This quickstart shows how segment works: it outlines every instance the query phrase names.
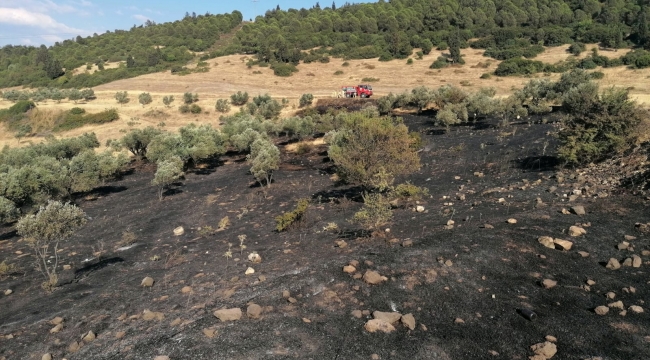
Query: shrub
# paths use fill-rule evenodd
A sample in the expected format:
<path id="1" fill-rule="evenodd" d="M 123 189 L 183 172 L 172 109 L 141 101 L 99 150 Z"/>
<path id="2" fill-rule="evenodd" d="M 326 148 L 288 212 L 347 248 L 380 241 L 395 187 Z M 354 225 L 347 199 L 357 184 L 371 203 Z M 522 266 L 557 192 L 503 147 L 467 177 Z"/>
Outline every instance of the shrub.
<path id="1" fill-rule="evenodd" d="M 86 114 L 85 110 L 77 108 L 72 108 L 69 112 L 64 113 L 62 117 L 56 120 L 56 124 L 53 129 L 54 132 L 66 131 L 91 124 L 102 124 L 112 122 L 119 119 L 119 112 L 115 109 L 108 109 L 98 113 L 92 114 Z"/>
<path id="2" fill-rule="evenodd" d="M 312 94 L 308 93 L 306 93 L 301 96 L 299 100 L 299 105 L 300 107 L 304 107 L 312 104 L 313 102 L 314 97 Z"/>
<path id="3" fill-rule="evenodd" d="M 250 128 L 247 128 L 245 131 L 239 134 L 236 134 L 230 137 L 230 142 L 233 147 L 238 151 L 247 151 L 250 147 L 257 139 L 264 138 L 264 136 L 257 131 Z"/>
<path id="4" fill-rule="evenodd" d="M 189 111 L 193 114 L 200 114 L 202 112 L 202 108 L 197 104 L 193 104 L 189 106 Z"/>
<path id="5" fill-rule="evenodd" d="M 96 97 L 93 89 L 88 88 L 88 89 L 81 90 L 81 97 L 86 101 L 88 101 L 96 99 Z"/>
<path id="6" fill-rule="evenodd" d="M 158 187 L 158 192 L 159 200 L 162 200 L 164 191 L 173 183 L 178 180 L 184 175 L 183 171 L 183 162 L 179 156 L 173 156 L 167 159 L 157 162 L 157 170 L 151 184 Z"/>
<path id="7" fill-rule="evenodd" d="M 589 74 L 590 79 L 599 80 L 599 79 L 603 79 L 605 75 L 603 72 L 598 71 L 594 71 Z"/>
<path id="8" fill-rule="evenodd" d="M 483 73 L 480 77 L 480 79 L 489 79 L 491 78 L 491 74 L 487 73 Z"/>
<path id="9" fill-rule="evenodd" d="M 346 67 L 350 66 L 349 62 L 346 61 L 342 63 L 343 68 L 344 67 Z"/>
<path id="10" fill-rule="evenodd" d="M 222 113 L 226 113 L 230 111 L 231 109 L 231 107 L 227 99 L 218 99 L 215 105 L 215 110 Z"/>
<path id="11" fill-rule="evenodd" d="M 131 131 L 123 137 L 120 141 L 121 144 L 135 156 L 142 158 L 146 157 L 147 153 L 147 149 L 151 141 L 158 135 L 162 133 L 162 131 L 151 126 L 141 129 L 135 129 Z"/>
<path id="12" fill-rule="evenodd" d="M 166 107 L 170 107 L 171 103 L 175 102 L 173 101 L 175 100 L 173 95 L 168 95 L 170 96 L 164 96 L 163 99 L 163 103 Z"/>
<path id="13" fill-rule="evenodd" d="M 338 70 L 334 72 L 334 75 L 343 75 L 344 73 L 343 71 L 339 70 Z"/>
<path id="14" fill-rule="evenodd" d="M 381 80 L 379 78 L 369 77 L 364 77 L 362 80 L 362 82 L 377 82 Z"/>
<path id="15" fill-rule="evenodd" d="M 354 214 L 353 220 L 359 223 L 363 226 L 370 229 L 376 229 L 385 224 L 392 218 L 392 212 L 391 205 L 387 197 L 379 193 L 364 193 L 363 195 L 364 203 L 362 209 Z"/>
<path id="16" fill-rule="evenodd" d="M 244 105 L 248 102 L 249 98 L 249 96 L 247 92 L 241 93 L 243 92 L 239 91 L 235 94 L 231 95 L 231 103 L 236 106 L 240 106 Z"/>
<path id="17" fill-rule="evenodd" d="M 193 94 L 189 92 L 185 92 L 187 93 L 184 93 L 183 98 L 184 104 L 192 104 L 199 101 L 198 94 Z"/>
<path id="18" fill-rule="evenodd" d="M 271 65 L 271 67 L 274 71 L 274 75 L 283 77 L 287 77 L 292 75 L 293 73 L 298 71 L 298 70 L 295 65 L 288 63 L 275 63 Z"/>
<path id="19" fill-rule="evenodd" d="M 592 83 L 583 83 L 569 90 L 564 96 L 562 105 L 563 109 L 567 114 L 563 120 L 563 128 L 559 131 L 558 136 L 561 144 L 558 151 L 559 158 L 570 164 L 579 165 L 603 160 L 613 154 L 619 153 L 633 144 L 637 135 L 635 131 L 641 122 L 649 114 L 629 99 L 627 90 L 611 88 L 599 95 L 598 86 Z"/>
<path id="20" fill-rule="evenodd" d="M 404 200 L 409 199 L 415 201 L 421 200 L 429 195 L 429 190 L 423 187 L 419 187 L 408 182 L 397 185 L 392 190 L 390 194 Z"/>
<path id="21" fill-rule="evenodd" d="M 20 213 L 19 209 L 17 209 L 14 203 L 10 200 L 0 195 L 0 225 L 6 223 L 11 222 L 17 219 Z"/>
<path id="22" fill-rule="evenodd" d="M 150 94 L 145 92 L 144 92 L 140 94 L 138 98 L 140 104 L 144 106 L 145 105 L 149 104 L 152 102 L 152 98 Z"/>
<path id="23" fill-rule="evenodd" d="M 128 96 L 128 92 L 126 91 L 121 91 L 123 92 L 118 92 L 115 94 L 115 98 L 120 105 L 123 105 L 129 102 L 130 100 Z"/>
<path id="24" fill-rule="evenodd" d="M 409 58 L 406 63 L 408 65 L 412 65 L 413 63 L 413 59 L 411 58 Z"/>
<path id="25" fill-rule="evenodd" d="M 447 58 L 442 57 L 438 57 L 430 66 L 429 68 L 432 69 L 440 69 L 449 66 L 449 64 L 446 59 Z"/>
<path id="26" fill-rule="evenodd" d="M 573 43 L 569 46 L 568 51 L 570 53 L 576 56 L 580 55 L 580 53 L 582 53 L 586 49 L 584 44 L 582 43 L 576 42 L 578 43 Z"/>
<path id="27" fill-rule="evenodd" d="M 70 89 L 68 92 L 68 99 L 72 101 L 76 104 L 77 101 L 83 98 L 80 90 L 76 89 Z"/>
<path id="28" fill-rule="evenodd" d="M 262 187 L 265 182 L 267 187 L 271 186 L 273 172 L 279 168 L 280 158 L 280 150 L 272 143 L 265 139 L 260 138 L 251 143 L 251 151 L 247 158 L 251 166 L 250 171 Z"/>
<path id="29" fill-rule="evenodd" d="M 190 106 L 186 104 L 182 104 L 184 105 L 179 106 L 179 112 L 183 114 L 186 114 L 190 112 Z"/>
<path id="30" fill-rule="evenodd" d="M 46 207 L 41 207 L 36 215 L 28 215 L 20 219 L 16 227 L 19 235 L 26 239 L 36 255 L 37 266 L 44 275 L 47 280 L 42 286 L 46 289 L 52 289 L 58 283 L 57 269 L 59 257 L 58 247 L 60 242 L 67 239 L 86 223 L 86 215 L 82 210 L 72 204 L 55 201 L 49 201 Z M 51 256 L 54 256 L 54 262 L 49 261 Z"/>
<path id="31" fill-rule="evenodd" d="M 409 135 L 407 127 L 399 120 L 394 120 L 387 117 L 373 118 L 360 114 L 351 114 L 346 116 L 343 128 L 328 135 L 329 149 L 329 156 L 337 167 L 337 172 L 342 180 L 353 183 L 359 183 L 368 188 L 387 189 L 392 183 L 395 176 L 408 174 L 418 170 L 420 166 L 418 154 L 412 148 L 412 139 Z"/>
<path id="32" fill-rule="evenodd" d="M 276 229 L 279 233 L 288 229 L 293 225 L 303 220 L 305 216 L 309 206 L 309 199 L 304 198 L 298 200 L 297 204 L 295 209 L 291 211 L 283 213 L 275 218 L 276 224 Z"/>

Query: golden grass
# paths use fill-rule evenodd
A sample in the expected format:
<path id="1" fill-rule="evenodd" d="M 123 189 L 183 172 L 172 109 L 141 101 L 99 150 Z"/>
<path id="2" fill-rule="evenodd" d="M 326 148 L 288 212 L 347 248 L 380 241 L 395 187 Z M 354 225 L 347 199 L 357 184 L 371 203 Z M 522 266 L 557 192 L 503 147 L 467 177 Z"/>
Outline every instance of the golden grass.
<path id="1" fill-rule="evenodd" d="M 444 52 L 434 50 L 422 60 L 414 60 L 413 65 L 406 65 L 404 61 L 381 62 L 376 59 L 354 60 L 332 59 L 328 64 L 316 63 L 298 65 L 299 72 L 288 78 L 275 77 L 271 68 L 254 67 L 250 69 L 245 65 L 250 56 L 234 55 L 208 60 L 210 71 L 182 76 L 171 75 L 169 71 L 120 80 L 94 88 L 97 99 L 87 103 L 74 104 L 66 100 L 59 103 L 50 101 L 38 105 L 42 114 L 70 109 L 75 106 L 85 108 L 87 112 L 98 112 L 112 107 L 117 108 L 120 114 L 120 120 L 107 124 L 82 127 L 56 136 L 75 136 L 91 131 L 96 133 L 102 145 L 109 139 L 121 138 L 128 129 L 158 125 L 162 120 L 167 125 L 163 128 L 173 131 L 190 123 L 206 123 L 218 127 L 221 114 L 215 111 L 214 106 L 217 99 L 229 99 L 230 95 L 238 91 L 247 91 L 251 97 L 267 93 L 277 99 L 286 98 L 290 100 L 289 106 L 283 110 L 283 115 L 293 114 L 297 110 L 299 97 L 305 93 L 312 93 L 316 99 L 330 98 L 332 93 L 342 86 L 362 83 L 362 78 L 377 78 L 381 80 L 373 84 L 375 96 L 379 96 L 406 91 L 419 86 L 424 86 L 436 88 L 446 84 L 462 85 L 469 91 L 485 87 L 494 87 L 499 97 L 510 94 L 514 88 L 521 88 L 531 78 L 515 77 L 480 79 L 481 74 L 495 71 L 499 62 L 483 56 L 483 51 L 469 48 L 462 51 L 466 64 L 460 67 L 450 67 L 438 70 L 429 69 L 429 65 Z M 631 88 L 631 97 L 642 103 L 650 103 L 650 69 L 630 70 L 624 67 L 597 69 L 606 75 L 599 81 L 601 85 Z M 185 92 L 198 93 L 203 114 L 180 114 L 177 109 Z M 535 59 L 552 64 L 572 56 L 567 51 L 568 46 L 560 46 L 547 49 Z M 0 148 L 6 144 L 17 146 L 18 142 L 11 133 L 3 130 L 0 134 Z M 132 100 L 122 107 L 113 99 L 116 91 L 128 91 Z M 144 107 L 138 103 L 137 98 L 141 92 L 148 92 L 152 95 L 153 103 Z M 164 119 L 144 116 L 151 110 L 162 110 L 170 115 Z M 622 57 L 628 50 L 609 51 L 601 50 L 600 55 L 612 57 Z M 165 108 L 161 99 L 167 95 L 174 95 L 176 99 L 171 108 Z M 126 124 L 133 118 L 139 118 L 137 126 L 131 127 Z M 588 56 L 589 50 L 597 45 L 589 44 L 580 57 Z M 11 102 L 0 100 L 0 108 L 11 107 Z M 39 141 L 39 137 L 22 140 L 21 145 L 34 141 Z M 331 76 L 338 70 L 346 71 L 344 76 Z M 556 81 L 561 74 L 552 74 L 548 78 Z M 234 105 L 229 114 L 236 113 L 240 109 Z M 544 74 L 537 74 L 533 77 L 544 78 Z M 342 67 L 343 62 L 348 62 L 349 66 Z"/>

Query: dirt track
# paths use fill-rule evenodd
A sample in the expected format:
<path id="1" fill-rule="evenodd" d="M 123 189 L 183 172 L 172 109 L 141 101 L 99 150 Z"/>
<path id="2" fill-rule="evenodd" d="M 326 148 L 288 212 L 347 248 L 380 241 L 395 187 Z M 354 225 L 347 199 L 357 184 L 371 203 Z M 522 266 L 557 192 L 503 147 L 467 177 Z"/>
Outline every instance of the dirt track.
<path id="1" fill-rule="evenodd" d="M 72 270 L 62 271 L 61 287 L 49 296 L 40 289 L 41 275 L 32 269 L 28 247 L 8 228 L 0 228 L 0 258 L 20 266 L 21 272 L 0 281 L 0 289 L 13 289 L 13 295 L 0 297 L 0 359 L 38 359 L 47 351 L 59 359 L 152 359 L 157 355 L 168 355 L 172 359 L 370 359 L 373 353 L 384 359 L 526 359 L 533 354 L 529 348 L 549 335 L 557 337 L 558 354 L 552 359 L 649 359 L 650 351 L 648 255 L 640 268 L 606 269 L 602 263 L 613 257 L 621 260 L 650 248 L 648 235 L 635 229 L 635 222 L 649 222 L 648 201 L 621 190 L 600 189 L 609 197 L 581 196 L 571 203 L 563 195 L 581 188 L 565 169 L 566 181 L 559 183 L 548 159 L 554 142 L 546 133 L 555 129 L 553 124 L 515 125 L 507 132 L 489 126 L 453 128 L 448 134 L 431 127 L 426 117 L 408 117 L 405 123 L 423 134 L 422 170 L 406 180 L 428 188 L 432 196 L 421 204 L 427 212 L 417 213 L 409 205 L 397 210 L 389 232 L 369 238 L 348 220 L 359 207 L 353 188 L 337 186 L 330 178 L 331 164 L 325 161 L 325 146 L 316 147 L 307 157 L 284 153 L 284 163 L 266 197 L 254 183 L 242 156 L 230 155 L 223 162 L 188 175 L 186 180 L 160 203 L 151 185 L 152 167 L 143 166 L 99 192 L 96 201 L 76 200 L 93 220 L 62 249 L 63 264 L 72 264 Z M 412 312 L 418 324 L 412 332 L 400 324 L 392 334 L 369 333 L 362 328 L 370 316 L 354 318 L 352 310 Z M 281 234 L 275 233 L 273 217 L 290 208 L 302 197 L 313 198 L 308 218 L 299 228 Z M 245 310 L 250 301 L 265 307 L 261 319 L 221 323 L 211 314 L 215 309 L 237 307 Z M 360 262 L 357 273 L 372 269 L 389 278 L 383 285 L 369 285 L 341 271 L 352 259 Z M 604 316 L 595 315 L 593 308 L 616 301 L 645 308 L 645 313 L 621 316 L 616 308 Z M 536 239 L 544 235 L 571 240 L 575 245 L 569 252 L 545 248 Z M 215 228 L 222 217 L 230 216 L 231 228 L 206 237 L 199 236 L 197 228 L 208 225 Z M 72 355 L 67 347 L 90 329 L 99 337 Z M 115 251 L 124 230 L 136 233 L 138 245 L 125 251 Z M 586 236 L 572 238 L 566 233 L 572 224 L 588 224 Z M 50 335 L 49 319 L 62 316 L 66 324 L 60 333 Z M 626 234 L 635 236 L 633 252 L 615 249 Z M 561 210 L 577 204 L 586 206 L 587 215 L 561 214 Z M 145 321 L 142 316 L 144 309 L 164 313 L 164 320 Z M 243 261 L 249 251 L 256 251 L 264 258 L 260 265 Z M 530 322 L 516 312 L 521 308 L 533 309 L 539 317 Z M 138 286 L 146 275 L 157 280 L 152 289 Z M 237 236 L 247 234 L 245 253 L 241 257 Z M 548 290 L 539 285 L 544 278 L 558 281 L 557 286 Z M 330 221 L 339 224 L 339 233 L 322 231 Z M 232 242 L 235 261 L 222 255 Z M 184 225 L 185 235 L 175 237 L 171 230 Z M 596 282 L 588 292 L 581 287 L 590 279 Z M 297 302 L 291 304 L 282 294 L 286 289 Z M 215 329 L 217 335 L 209 339 L 202 330 Z M 442 229 L 450 218 L 456 221 L 453 229 Z M 255 269 L 255 275 L 243 275 L 249 265 Z M 180 293 L 184 285 L 193 287 L 190 294 Z M 609 290 L 617 294 L 613 301 L 604 296 Z M 337 247 L 335 240 L 346 240 L 347 247 Z M 505 223 L 508 218 L 518 219 L 516 224 Z M 182 323 L 170 325 L 178 317 Z M 589 252 L 584 258 L 577 251 Z"/>

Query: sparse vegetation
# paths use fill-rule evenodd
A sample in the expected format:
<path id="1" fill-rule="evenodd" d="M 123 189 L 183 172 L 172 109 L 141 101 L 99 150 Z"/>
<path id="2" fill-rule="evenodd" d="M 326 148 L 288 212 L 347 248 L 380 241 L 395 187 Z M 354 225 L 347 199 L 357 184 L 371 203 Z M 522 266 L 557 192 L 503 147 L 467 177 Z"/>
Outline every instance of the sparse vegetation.
<path id="1" fill-rule="evenodd" d="M 222 113 L 226 113 L 230 111 L 231 109 L 231 107 L 228 101 L 229 100 L 222 99 L 218 99 L 215 105 L 215 110 Z"/>
<path id="2" fill-rule="evenodd" d="M 138 98 L 140 104 L 144 106 L 149 104 L 153 101 L 151 95 L 148 93 L 144 92 L 140 94 Z"/>
<path id="3" fill-rule="evenodd" d="M 285 231 L 299 223 L 303 220 L 307 212 L 309 205 L 309 199 L 304 198 L 298 200 L 295 209 L 291 211 L 286 212 L 280 215 L 275 218 L 276 224 L 276 230 L 279 232 Z"/>
<path id="4" fill-rule="evenodd" d="M 115 94 L 115 98 L 120 105 L 123 105 L 129 102 L 130 100 L 130 98 L 128 96 L 128 92 L 126 91 L 120 91 Z"/>
<path id="5" fill-rule="evenodd" d="M 299 102 L 300 107 L 303 107 L 311 105 L 313 102 L 314 97 L 312 94 L 308 93 L 307 93 L 305 94 L 304 94 L 300 97 Z"/>
<path id="6" fill-rule="evenodd" d="M 391 205 L 387 197 L 380 193 L 364 193 L 363 196 L 364 203 L 362 209 L 354 214 L 353 220 L 356 222 L 369 229 L 376 229 L 385 224 L 392 218 L 392 212 Z"/>
<path id="7" fill-rule="evenodd" d="M 249 96 L 247 92 L 243 92 L 239 91 L 235 94 L 231 94 L 231 103 L 236 106 L 240 106 L 244 105 L 248 102 L 249 98 Z"/>
<path id="8" fill-rule="evenodd" d="M 157 170 L 154 178 L 151 183 L 158 188 L 158 198 L 162 201 L 164 192 L 169 186 L 178 180 L 184 175 L 183 170 L 183 162 L 180 157 L 176 156 L 171 157 L 157 162 Z"/>

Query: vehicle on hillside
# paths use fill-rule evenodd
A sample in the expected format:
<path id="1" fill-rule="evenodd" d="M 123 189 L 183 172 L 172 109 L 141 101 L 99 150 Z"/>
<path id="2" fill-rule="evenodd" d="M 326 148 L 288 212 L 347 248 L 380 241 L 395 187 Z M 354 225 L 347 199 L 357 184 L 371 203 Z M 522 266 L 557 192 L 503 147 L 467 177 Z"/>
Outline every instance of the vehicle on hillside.
<path id="1" fill-rule="evenodd" d="M 370 85 L 359 85 L 357 86 L 343 86 L 340 92 L 338 92 L 336 97 L 341 97 L 352 98 L 356 97 L 367 98 L 371 97 L 373 95 L 372 86 Z"/>

